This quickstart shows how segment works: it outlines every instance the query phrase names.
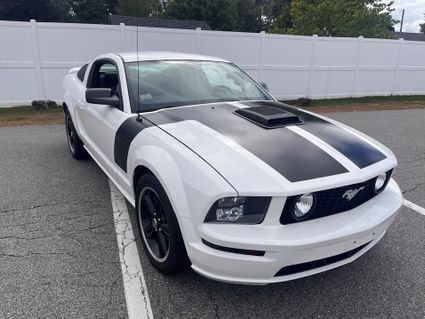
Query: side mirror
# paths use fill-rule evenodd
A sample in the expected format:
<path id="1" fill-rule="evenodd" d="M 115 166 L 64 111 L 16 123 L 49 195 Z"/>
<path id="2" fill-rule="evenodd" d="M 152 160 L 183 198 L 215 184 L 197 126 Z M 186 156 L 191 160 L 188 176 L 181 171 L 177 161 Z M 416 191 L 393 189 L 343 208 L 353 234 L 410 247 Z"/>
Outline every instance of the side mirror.
<path id="1" fill-rule="evenodd" d="M 115 107 L 119 107 L 121 104 L 120 100 L 116 95 L 112 95 L 112 90 L 109 88 L 88 88 L 86 91 L 86 100 L 88 103 L 95 104 L 107 105 Z"/>
<path id="2" fill-rule="evenodd" d="M 268 86 L 265 82 L 259 82 L 260 85 L 268 92 L 269 91 Z"/>

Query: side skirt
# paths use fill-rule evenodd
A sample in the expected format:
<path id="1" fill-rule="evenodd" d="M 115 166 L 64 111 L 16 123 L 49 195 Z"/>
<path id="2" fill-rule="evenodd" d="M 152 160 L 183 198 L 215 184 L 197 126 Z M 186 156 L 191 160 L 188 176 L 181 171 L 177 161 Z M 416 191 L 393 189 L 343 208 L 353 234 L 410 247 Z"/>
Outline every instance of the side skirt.
<path id="1" fill-rule="evenodd" d="M 93 155 L 84 144 L 84 147 L 89 154 L 97 164 L 108 177 L 114 184 L 132 206 L 135 207 L 135 201 L 134 197 L 130 196 L 130 194 L 123 189 L 123 188 L 115 179 L 100 163 Z"/>

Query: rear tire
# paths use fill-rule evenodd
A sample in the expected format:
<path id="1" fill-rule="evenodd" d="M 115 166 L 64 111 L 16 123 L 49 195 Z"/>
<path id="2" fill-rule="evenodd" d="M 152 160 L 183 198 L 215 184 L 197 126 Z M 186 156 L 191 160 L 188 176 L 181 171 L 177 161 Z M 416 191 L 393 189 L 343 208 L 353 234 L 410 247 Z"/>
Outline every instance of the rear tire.
<path id="1" fill-rule="evenodd" d="M 147 173 L 138 180 L 136 188 L 136 211 L 139 230 L 144 249 L 151 263 L 156 269 L 165 274 L 177 274 L 187 269 L 190 264 L 176 216 L 166 193 L 158 180 L 152 174 Z"/>
<path id="2" fill-rule="evenodd" d="M 84 159 L 88 157 L 88 154 L 84 147 L 83 143 L 79 137 L 76 130 L 71 117 L 68 111 L 66 111 L 65 114 L 65 125 L 68 145 L 72 156 L 76 159 L 79 160 Z"/>

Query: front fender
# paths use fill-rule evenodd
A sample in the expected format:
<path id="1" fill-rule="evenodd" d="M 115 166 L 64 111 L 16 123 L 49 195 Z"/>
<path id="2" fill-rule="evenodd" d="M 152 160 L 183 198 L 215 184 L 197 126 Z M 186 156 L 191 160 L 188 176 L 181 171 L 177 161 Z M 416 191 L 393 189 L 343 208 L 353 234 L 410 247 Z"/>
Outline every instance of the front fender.
<path id="1" fill-rule="evenodd" d="M 138 166 L 143 166 L 150 170 L 161 183 L 169 198 L 178 219 L 183 217 L 202 222 L 210 206 L 219 198 L 227 196 L 236 196 L 237 192 L 220 174 L 191 150 L 174 138 L 157 127 L 151 127 L 142 131 L 135 139 L 131 145 L 129 151 L 129 156 L 127 162 L 128 173 L 134 193 L 135 186 L 133 182 L 134 173 Z"/>
<path id="2" fill-rule="evenodd" d="M 73 119 L 74 119 L 75 115 L 75 110 L 73 105 L 72 102 L 70 94 L 68 91 L 66 91 L 63 98 L 63 102 L 66 107 L 66 108 Z M 64 110 L 65 112 L 65 109 Z"/>

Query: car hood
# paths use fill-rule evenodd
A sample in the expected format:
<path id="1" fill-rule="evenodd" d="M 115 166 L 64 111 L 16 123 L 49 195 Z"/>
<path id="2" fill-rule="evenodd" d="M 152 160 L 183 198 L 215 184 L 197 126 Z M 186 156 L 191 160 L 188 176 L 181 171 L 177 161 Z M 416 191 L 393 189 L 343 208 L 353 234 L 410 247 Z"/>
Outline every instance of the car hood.
<path id="1" fill-rule="evenodd" d="M 396 163 L 394 155 L 385 147 L 368 137 L 339 123 L 287 105 L 273 101 L 251 101 L 208 104 L 173 108 L 142 114 L 145 118 L 184 144 L 209 164 L 241 194 L 257 194 L 292 195 L 296 193 L 336 187 L 366 180 L 394 167 Z M 254 117 L 240 114 L 240 110 L 255 110 Z M 284 116 L 283 122 L 273 122 L 276 117 L 279 121 L 280 111 Z M 273 119 L 270 126 L 264 119 Z"/>

